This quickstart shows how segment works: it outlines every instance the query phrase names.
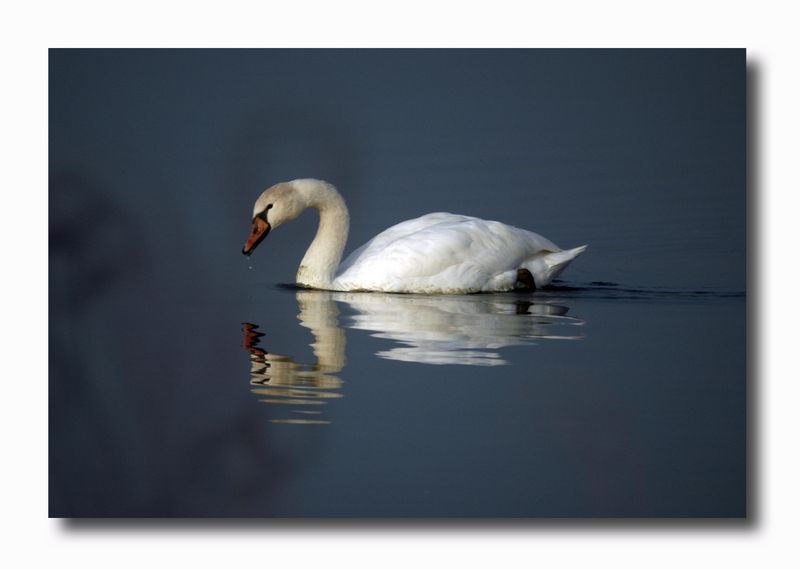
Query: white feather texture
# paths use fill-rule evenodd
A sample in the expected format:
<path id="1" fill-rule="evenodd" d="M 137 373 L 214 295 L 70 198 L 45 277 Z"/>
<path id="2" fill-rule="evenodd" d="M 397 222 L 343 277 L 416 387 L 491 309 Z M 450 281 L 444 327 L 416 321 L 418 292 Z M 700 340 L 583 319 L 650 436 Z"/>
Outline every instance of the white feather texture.
<path id="1" fill-rule="evenodd" d="M 432 213 L 394 225 L 354 251 L 339 265 L 349 227 L 349 217 L 344 201 L 333 186 L 323 181 L 305 179 L 279 184 L 265 191 L 256 203 L 254 217 L 266 210 L 266 220 L 273 228 L 297 216 L 299 208 L 313 207 L 320 212 L 320 225 L 316 236 L 302 262 L 297 275 L 298 284 L 313 288 L 341 291 L 367 291 L 453 294 L 511 290 L 519 286 L 518 269 L 527 269 L 532 276 L 536 287 L 546 286 L 576 257 L 585 250 L 586 246 L 563 250 L 546 238 L 536 233 L 497 222 L 448 213 Z M 281 201 L 289 203 L 282 207 Z"/>

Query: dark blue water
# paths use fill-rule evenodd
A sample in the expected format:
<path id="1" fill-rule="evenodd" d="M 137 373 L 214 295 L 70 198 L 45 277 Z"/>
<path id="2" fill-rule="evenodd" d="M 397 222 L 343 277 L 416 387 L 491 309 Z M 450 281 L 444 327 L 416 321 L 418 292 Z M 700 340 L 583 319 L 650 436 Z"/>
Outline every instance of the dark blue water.
<path id="1" fill-rule="evenodd" d="M 50 514 L 59 516 L 743 516 L 746 498 L 745 407 L 745 71 L 743 50 L 619 51 L 55 51 L 50 53 Z M 550 289 L 527 293 L 445 296 L 326 293 L 289 287 L 317 220 L 309 213 L 270 234 L 249 262 L 240 256 L 254 201 L 263 188 L 282 180 L 312 176 L 337 184 L 352 212 L 350 251 L 390 224 L 427 212 L 443 210 L 495 219 L 539 232 L 564 247 L 591 245 Z"/>

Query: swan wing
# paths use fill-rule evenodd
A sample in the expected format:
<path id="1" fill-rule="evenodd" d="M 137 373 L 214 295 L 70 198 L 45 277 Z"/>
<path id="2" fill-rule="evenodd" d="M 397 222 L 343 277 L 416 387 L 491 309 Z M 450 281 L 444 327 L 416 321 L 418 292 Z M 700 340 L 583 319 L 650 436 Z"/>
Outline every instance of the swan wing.
<path id="1" fill-rule="evenodd" d="M 562 251 L 555 244 L 538 234 L 494 221 L 447 213 L 434 213 L 398 224 L 386 230 L 349 255 L 341 265 L 334 283 L 338 290 L 378 290 L 390 292 L 469 292 L 509 289 L 513 287 L 517 269 L 527 260 L 540 253 Z"/>
<path id="2" fill-rule="evenodd" d="M 458 223 L 471 218 L 465 216 L 441 212 L 437 212 L 401 222 L 385 230 L 354 251 L 340 264 L 339 269 L 340 274 L 360 261 L 364 257 L 369 257 L 378 255 L 394 242 L 413 235 L 416 233 L 437 225 L 449 223 Z"/>

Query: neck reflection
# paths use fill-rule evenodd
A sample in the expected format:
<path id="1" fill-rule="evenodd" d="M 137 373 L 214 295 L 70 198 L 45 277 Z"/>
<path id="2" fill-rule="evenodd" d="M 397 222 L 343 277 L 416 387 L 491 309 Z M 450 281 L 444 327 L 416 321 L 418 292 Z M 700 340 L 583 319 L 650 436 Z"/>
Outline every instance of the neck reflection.
<path id="1" fill-rule="evenodd" d="M 257 324 L 243 323 L 244 340 L 242 345 L 250 354 L 250 383 L 254 394 L 261 396 L 260 401 L 264 403 L 289 406 L 291 417 L 271 420 L 277 423 L 306 424 L 327 424 L 331 422 L 324 418 L 322 409 L 329 401 L 342 397 L 340 390 L 343 381 L 335 375 L 343 369 L 346 363 L 345 356 L 346 338 L 344 330 L 338 326 L 338 309 L 331 299 L 330 294 L 322 291 L 299 291 L 296 296 L 299 312 L 300 325 L 311 330 L 314 340 L 311 345 L 317 363 L 309 364 L 295 361 L 291 356 L 269 352 L 259 346 L 264 335 Z"/>
<path id="2" fill-rule="evenodd" d="M 457 296 L 356 293 L 305 290 L 296 292 L 299 324 L 310 331 L 314 338 L 312 345 L 315 363 L 298 362 L 290 355 L 271 353 L 261 346 L 264 336 L 257 324 L 245 322 L 243 347 L 250 353 L 252 391 L 265 403 L 284 406 L 290 415 L 272 422 L 302 424 L 328 424 L 323 412 L 326 405 L 341 397 L 342 380 L 337 375 L 346 365 L 346 334 L 340 322 L 339 304 L 346 308 L 345 328 L 368 331 L 371 336 L 392 342 L 389 346 L 376 352 L 377 357 L 398 361 L 438 365 L 500 366 L 510 363 L 500 353 L 501 349 L 513 346 L 533 345 L 547 340 L 582 340 L 584 320 L 567 315 L 569 308 L 552 302 L 536 301 L 530 296 L 522 298 L 514 294 L 470 295 Z"/>

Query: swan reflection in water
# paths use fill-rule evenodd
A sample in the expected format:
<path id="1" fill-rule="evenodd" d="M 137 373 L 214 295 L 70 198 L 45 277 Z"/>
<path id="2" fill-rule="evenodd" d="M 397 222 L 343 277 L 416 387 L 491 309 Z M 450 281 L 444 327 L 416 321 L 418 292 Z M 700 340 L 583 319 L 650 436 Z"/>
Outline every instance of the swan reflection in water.
<path id="1" fill-rule="evenodd" d="M 339 398 L 342 380 L 335 375 L 345 367 L 346 332 L 338 325 L 339 311 L 328 293 L 320 291 L 301 291 L 296 294 L 299 312 L 300 325 L 311 330 L 314 340 L 311 346 L 317 363 L 309 364 L 294 361 L 291 356 L 271 353 L 258 346 L 264 334 L 258 331 L 258 324 L 243 323 L 244 340 L 242 345 L 250 354 L 250 382 L 253 393 L 267 397 L 259 400 L 266 403 L 292 406 L 293 418 L 273 419 L 272 422 L 300 424 L 326 424 L 330 422 L 321 418 L 322 412 L 317 408 L 324 405 L 331 399 Z"/>
<path id="2" fill-rule="evenodd" d="M 339 321 L 339 302 L 351 312 L 344 320 L 343 327 L 371 332 L 371 336 L 391 341 L 395 344 L 374 354 L 379 357 L 392 360 L 438 365 L 464 365 L 495 366 L 509 364 L 497 350 L 512 346 L 532 345 L 545 340 L 582 340 L 583 319 L 567 316 L 568 308 L 551 302 L 534 301 L 531 296 L 521 297 L 513 293 L 451 296 L 340 292 L 302 290 L 296 292 L 300 325 L 309 329 L 314 337 L 312 346 L 316 364 L 296 362 L 291 356 L 271 353 L 260 347 L 261 334 L 256 324 L 245 323 L 243 347 L 250 353 L 252 390 L 266 403 L 290 406 L 293 418 L 272 420 L 280 423 L 326 424 L 321 409 L 329 402 L 341 396 L 342 381 L 337 375 L 345 366 L 346 334 Z"/>

